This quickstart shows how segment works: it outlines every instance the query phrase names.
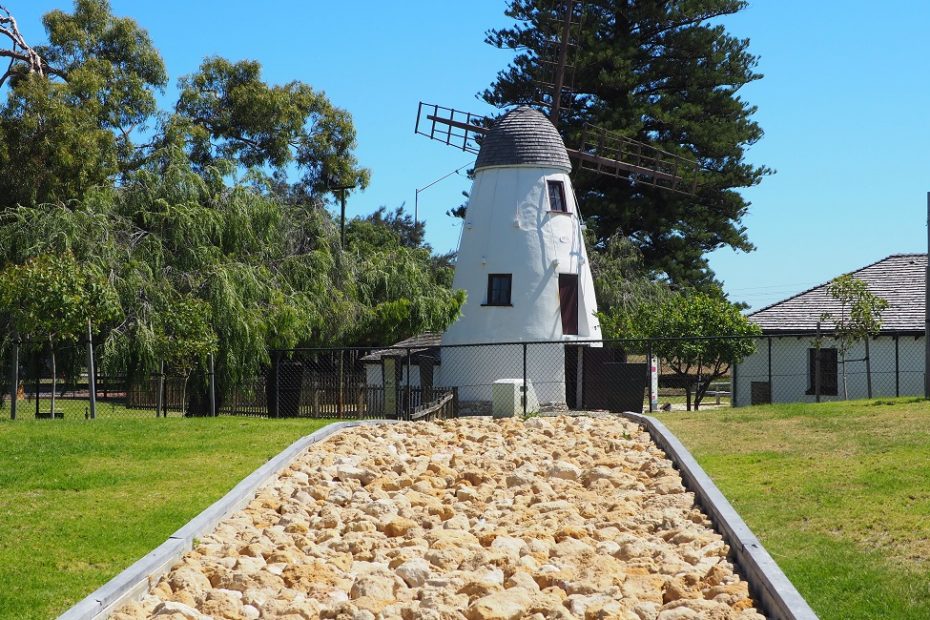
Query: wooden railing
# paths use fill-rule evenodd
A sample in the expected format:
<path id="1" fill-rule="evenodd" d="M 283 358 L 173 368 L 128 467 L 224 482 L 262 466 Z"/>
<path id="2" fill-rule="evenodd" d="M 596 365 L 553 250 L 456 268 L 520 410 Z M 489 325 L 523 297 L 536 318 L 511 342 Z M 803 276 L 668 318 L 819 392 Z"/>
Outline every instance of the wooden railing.
<path id="1" fill-rule="evenodd" d="M 445 392 L 438 398 L 431 402 L 420 405 L 413 410 L 410 416 L 410 420 L 415 421 L 429 421 L 439 419 L 448 419 L 457 417 L 457 390 L 454 388 Z"/>

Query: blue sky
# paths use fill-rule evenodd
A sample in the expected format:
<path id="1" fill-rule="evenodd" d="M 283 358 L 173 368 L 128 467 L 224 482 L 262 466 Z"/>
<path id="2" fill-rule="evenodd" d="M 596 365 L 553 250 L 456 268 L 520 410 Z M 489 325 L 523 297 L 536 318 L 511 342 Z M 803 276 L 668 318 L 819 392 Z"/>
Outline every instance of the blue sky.
<path id="1" fill-rule="evenodd" d="M 755 117 L 767 134 L 749 153 L 750 161 L 770 166 L 778 172 L 744 194 L 753 203 L 744 222 L 757 251 L 740 254 L 724 248 L 711 255 L 711 264 L 732 298 L 757 308 L 893 253 L 927 251 L 926 194 L 930 187 L 930 81 L 928 76 L 930 4 L 916 0 L 803 2 L 799 0 L 755 1 L 744 11 L 723 21 L 734 35 L 751 38 L 750 50 L 761 57 L 758 69 L 766 77 L 742 90 L 742 97 L 760 108 Z M 475 97 L 508 62 L 512 54 L 483 44 L 485 30 L 507 24 L 504 0 L 447 1 L 426 0 L 329 2 L 280 0 L 264 3 L 224 0 L 142 2 L 113 0 L 114 13 L 133 17 L 149 32 L 166 61 L 171 80 L 163 105 L 173 104 L 177 78 L 195 70 L 205 55 L 259 59 L 270 82 L 300 80 L 326 92 L 335 104 L 352 112 L 358 133 L 360 163 L 372 169 L 372 183 L 366 191 L 349 197 L 348 215 L 366 214 L 381 205 L 413 209 L 415 190 L 472 161 L 474 157 L 413 134 L 416 106 L 420 99 L 483 114 L 491 110 Z M 437 250 L 453 249 L 458 243 L 458 221 L 444 213 L 460 203 L 469 181 L 463 174 L 451 176 L 420 194 L 420 215 L 427 223 L 427 238 Z M 72 9 L 70 1 L 6 0 L 30 42 L 43 39 L 39 17 L 52 8 Z"/>

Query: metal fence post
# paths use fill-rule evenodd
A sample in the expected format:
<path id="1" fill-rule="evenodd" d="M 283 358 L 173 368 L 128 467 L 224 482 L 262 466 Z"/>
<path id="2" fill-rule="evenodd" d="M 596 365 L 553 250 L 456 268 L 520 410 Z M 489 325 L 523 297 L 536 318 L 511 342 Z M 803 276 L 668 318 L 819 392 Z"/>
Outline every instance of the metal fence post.
<path id="1" fill-rule="evenodd" d="M 648 382 L 648 386 L 649 412 L 651 413 L 655 411 L 655 396 L 653 388 L 653 377 L 655 372 L 654 368 L 652 339 L 647 340 L 647 368 L 649 373 Z"/>
<path id="2" fill-rule="evenodd" d="M 522 386 L 521 390 L 522 394 L 522 402 L 523 416 L 526 417 L 528 407 L 527 398 L 528 394 L 527 375 L 527 354 L 528 344 L 524 342 L 522 345 Z"/>
<path id="3" fill-rule="evenodd" d="M 408 347 L 406 350 L 406 381 L 404 405 L 406 419 L 412 419 L 412 404 L 411 381 L 411 351 Z"/>
<path id="4" fill-rule="evenodd" d="M 34 362 L 35 378 L 35 415 L 38 420 L 40 413 L 40 406 L 39 402 L 40 398 L 40 384 L 41 366 L 40 355 L 36 355 Z"/>
<path id="5" fill-rule="evenodd" d="M 18 385 L 19 381 L 18 371 L 19 365 L 19 343 L 18 336 L 14 335 L 12 340 L 11 361 L 10 390 L 10 411 L 11 419 L 15 420 L 17 413 Z"/>
<path id="6" fill-rule="evenodd" d="M 344 416 L 344 388 L 345 376 L 344 367 L 345 349 L 339 349 L 339 366 L 338 389 L 338 416 L 343 419 Z"/>
<path id="7" fill-rule="evenodd" d="M 280 413 L 280 383 L 281 361 L 281 355 L 280 351 L 276 351 L 274 357 L 274 378 L 275 382 L 274 389 L 275 398 L 274 399 L 274 418 L 278 418 Z"/>
<path id="8" fill-rule="evenodd" d="M 822 362 L 821 357 L 821 324 L 818 320 L 817 325 L 817 330 L 814 365 L 814 380 L 815 402 L 821 402 L 821 366 Z"/>
<path id="9" fill-rule="evenodd" d="M 731 363 L 731 369 L 730 402 L 730 407 L 733 408 L 737 406 L 738 400 L 737 394 L 738 378 L 738 364 L 734 359 Z"/>
<path id="10" fill-rule="evenodd" d="M 773 375 L 772 370 L 772 336 L 768 336 L 767 341 L 768 376 L 769 394 L 769 405 L 774 401 L 773 394 L 774 396 L 774 391 L 772 383 L 772 379 Z"/>
<path id="11" fill-rule="evenodd" d="M 161 416 L 164 412 L 164 417 L 167 417 L 167 410 L 165 400 L 165 382 L 164 361 L 161 361 L 160 364 L 158 378 L 157 398 L 156 405 L 156 417 Z"/>
<path id="12" fill-rule="evenodd" d="M 895 393 L 896 397 L 900 397 L 900 384 L 899 379 L 900 379 L 899 356 L 899 337 L 897 334 L 894 336 L 895 352 Z"/>
<path id="13" fill-rule="evenodd" d="M 92 325 L 89 318 L 87 324 L 87 368 L 88 382 L 89 404 L 89 413 L 90 419 L 96 419 L 96 394 L 95 371 L 95 364 L 93 348 L 92 329 Z"/>
<path id="14" fill-rule="evenodd" d="M 216 406 L 215 389 L 215 379 L 214 356 L 211 352 L 208 357 L 209 383 L 209 393 L 210 415 L 211 417 L 215 417 L 218 415 Z"/>

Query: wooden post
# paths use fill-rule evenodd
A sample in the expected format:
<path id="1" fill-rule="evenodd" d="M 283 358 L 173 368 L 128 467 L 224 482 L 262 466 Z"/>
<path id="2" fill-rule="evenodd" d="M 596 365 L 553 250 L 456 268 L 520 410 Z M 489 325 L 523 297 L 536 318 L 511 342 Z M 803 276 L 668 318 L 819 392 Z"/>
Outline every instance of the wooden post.
<path id="1" fill-rule="evenodd" d="M 92 325 L 90 319 L 88 319 L 87 326 L 87 371 L 88 381 L 89 403 L 89 414 L 91 419 L 96 419 L 96 394 L 95 371 L 95 364 L 93 348 L 92 331 Z"/>
<path id="2" fill-rule="evenodd" d="M 208 357 L 209 373 L 209 392 L 210 414 L 211 417 L 215 417 L 218 415 L 216 407 L 215 388 L 215 379 L 214 356 L 211 352 Z"/>
<path id="3" fill-rule="evenodd" d="M 17 409 L 18 389 L 19 377 L 18 373 L 19 365 L 19 342 L 18 338 L 15 334 L 12 342 L 10 384 L 10 411 L 11 419 L 16 419 Z"/>

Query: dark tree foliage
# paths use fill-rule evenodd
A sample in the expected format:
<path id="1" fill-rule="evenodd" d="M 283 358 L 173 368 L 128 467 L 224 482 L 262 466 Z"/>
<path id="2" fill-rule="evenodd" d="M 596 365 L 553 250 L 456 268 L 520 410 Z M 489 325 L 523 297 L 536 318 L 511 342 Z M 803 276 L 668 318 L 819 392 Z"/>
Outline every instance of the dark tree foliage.
<path id="1" fill-rule="evenodd" d="M 705 254 L 724 245 L 744 252 L 754 249 L 741 222 L 750 204 L 735 190 L 755 185 L 772 170 L 745 162 L 745 150 L 764 135 L 752 117 L 756 108 L 739 97 L 739 89 L 762 76 L 755 71 L 757 58 L 748 51 L 749 41 L 729 35 L 717 18 L 738 12 L 748 4 L 743 0 L 588 0 L 579 40 L 574 86 L 576 90 L 559 122 L 568 147 L 578 145 L 583 124 L 588 122 L 697 160 L 704 170 L 696 196 L 690 197 L 592 174 L 576 174 L 574 181 L 578 197 L 599 244 L 620 231 L 641 249 L 647 269 L 664 272 L 673 283 L 703 286 L 713 279 Z M 538 101 L 539 55 L 552 56 L 543 40 L 552 34 L 553 17 L 538 10 L 539 0 L 510 0 L 507 15 L 519 21 L 515 27 L 489 31 L 486 42 L 498 47 L 518 49 L 517 57 L 482 95 L 489 103 L 499 106 Z"/>
<path id="2" fill-rule="evenodd" d="M 334 106 L 324 94 L 301 82 L 293 81 L 283 85 L 270 85 L 261 80 L 261 64 L 248 60 L 235 62 L 215 57 L 204 60 L 197 73 L 180 79 L 181 94 L 176 106 L 178 117 L 173 122 L 189 125 L 189 151 L 192 161 L 201 166 L 212 165 L 218 159 L 231 160 L 247 168 L 266 166 L 281 175 L 289 165 L 296 165 L 301 175 L 297 185 L 309 194 L 324 194 L 329 187 L 355 185 L 363 188 L 368 184 L 369 171 L 359 168 L 352 152 L 356 146 L 356 136 L 350 113 Z"/>
<path id="3" fill-rule="evenodd" d="M 402 246 L 412 248 L 424 247 L 429 249 L 429 245 L 424 243 L 425 222 L 414 222 L 412 215 L 404 211 L 403 206 L 396 208 L 391 212 L 383 205 L 363 219 L 396 235 L 398 241 Z"/>

